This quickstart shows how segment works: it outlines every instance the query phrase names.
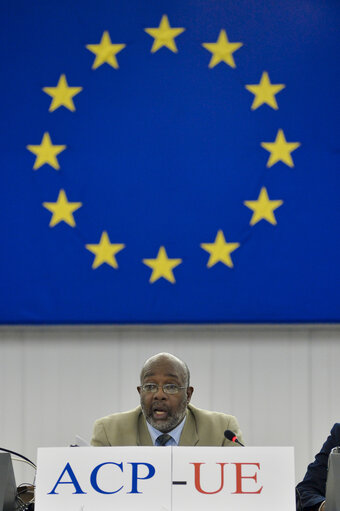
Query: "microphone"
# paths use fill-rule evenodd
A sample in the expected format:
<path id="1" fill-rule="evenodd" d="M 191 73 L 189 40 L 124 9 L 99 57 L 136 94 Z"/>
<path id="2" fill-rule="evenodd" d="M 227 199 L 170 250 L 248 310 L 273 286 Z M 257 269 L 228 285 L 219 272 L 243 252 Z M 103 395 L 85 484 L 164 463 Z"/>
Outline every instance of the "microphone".
<path id="1" fill-rule="evenodd" d="M 225 432 L 224 430 L 224 435 L 227 439 L 244 447 L 244 443 L 243 445 L 238 439 L 237 436 L 234 432 L 230 430 L 226 430 Z"/>

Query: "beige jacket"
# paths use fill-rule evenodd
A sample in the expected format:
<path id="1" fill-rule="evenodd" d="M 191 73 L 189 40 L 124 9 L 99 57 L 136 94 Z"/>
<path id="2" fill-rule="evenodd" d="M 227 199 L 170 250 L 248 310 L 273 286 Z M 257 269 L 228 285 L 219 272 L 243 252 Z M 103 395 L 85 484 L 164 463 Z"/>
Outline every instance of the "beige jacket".
<path id="1" fill-rule="evenodd" d="M 242 436 L 237 419 L 234 416 L 221 413 L 208 411 L 197 408 L 189 403 L 187 411 L 187 418 L 180 439 L 179 446 L 234 446 L 236 445 L 224 437 L 224 431 L 228 429 L 234 432 L 243 444 Z M 140 406 L 132 410 L 125 412 L 113 414 L 99 419 L 95 422 L 91 445 L 96 446 L 151 446 L 152 442 L 143 413 Z"/>

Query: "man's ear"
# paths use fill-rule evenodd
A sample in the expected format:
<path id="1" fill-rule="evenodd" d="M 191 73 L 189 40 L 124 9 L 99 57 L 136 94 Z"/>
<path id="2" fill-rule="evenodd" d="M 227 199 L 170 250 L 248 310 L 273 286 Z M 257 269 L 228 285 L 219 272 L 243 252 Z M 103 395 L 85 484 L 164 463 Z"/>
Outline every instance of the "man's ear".
<path id="1" fill-rule="evenodd" d="M 194 391 L 194 388 L 190 386 L 189 388 L 188 386 L 186 393 L 187 391 L 187 403 L 189 403 L 191 399 L 191 397 Z"/>
<path id="2" fill-rule="evenodd" d="M 139 386 L 137 386 L 137 390 L 140 395 L 141 393 L 141 387 Z"/>

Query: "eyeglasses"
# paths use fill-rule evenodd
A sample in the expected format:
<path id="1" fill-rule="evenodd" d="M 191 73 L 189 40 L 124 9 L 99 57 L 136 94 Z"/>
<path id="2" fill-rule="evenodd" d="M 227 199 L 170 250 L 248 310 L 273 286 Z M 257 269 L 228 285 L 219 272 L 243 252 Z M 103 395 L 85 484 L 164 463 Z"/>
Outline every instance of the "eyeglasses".
<path id="1" fill-rule="evenodd" d="M 162 387 L 163 392 L 167 394 L 176 394 L 178 393 L 180 389 L 185 389 L 188 387 L 181 386 L 175 385 L 177 384 L 172 384 L 158 385 L 154 383 L 146 383 L 141 386 L 141 390 L 144 392 L 149 393 L 156 393 L 160 387 L 161 389 Z"/>

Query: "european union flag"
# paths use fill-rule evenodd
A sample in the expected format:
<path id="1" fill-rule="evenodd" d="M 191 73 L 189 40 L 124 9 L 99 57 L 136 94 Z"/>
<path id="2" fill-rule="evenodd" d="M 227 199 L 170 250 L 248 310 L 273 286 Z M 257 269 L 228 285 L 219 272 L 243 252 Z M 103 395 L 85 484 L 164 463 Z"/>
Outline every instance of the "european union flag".
<path id="1" fill-rule="evenodd" d="M 2 118 L 1 151 L 1 283 L 0 322 L 5 323 L 98 323 L 335 322 L 340 320 L 339 265 L 339 133 L 337 129 L 339 68 L 338 64 L 340 3 L 334 0 L 186 0 L 96 0 L 50 0 L 31 2 L 22 0 L 1 3 Z"/>

